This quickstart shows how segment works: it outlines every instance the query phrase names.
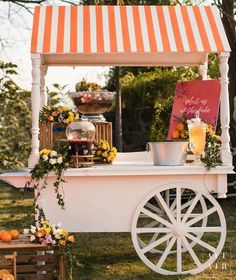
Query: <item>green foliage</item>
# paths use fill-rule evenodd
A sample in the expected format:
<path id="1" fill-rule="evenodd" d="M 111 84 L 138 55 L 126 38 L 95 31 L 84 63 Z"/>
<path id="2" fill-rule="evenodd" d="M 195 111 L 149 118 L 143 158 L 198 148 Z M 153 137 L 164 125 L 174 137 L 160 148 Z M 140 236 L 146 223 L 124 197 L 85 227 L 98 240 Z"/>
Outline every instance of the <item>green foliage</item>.
<path id="1" fill-rule="evenodd" d="M 206 139 L 205 154 L 204 158 L 201 159 L 202 161 L 205 165 L 207 169 L 213 168 L 217 166 L 222 164 L 220 153 L 221 142 L 220 141 L 219 136 L 217 136 L 208 132 L 207 131 Z"/>
<path id="2" fill-rule="evenodd" d="M 49 97 L 49 99 L 50 105 L 55 106 L 59 106 L 59 105 L 63 106 L 67 106 L 68 105 L 69 97 L 70 90 L 67 90 L 68 85 L 64 85 L 62 86 L 56 83 L 52 85 L 53 89 L 51 92 L 47 87 L 47 93 Z"/>
<path id="3" fill-rule="evenodd" d="M 24 166 L 28 157 L 30 147 L 31 127 L 31 112 L 29 108 L 30 100 L 30 93 L 27 91 L 20 88 L 12 79 L 10 75 L 17 74 L 16 70 L 17 66 L 15 64 L 2 62 L 0 65 L 0 113 L 0 170 L 4 170 Z"/>
<path id="4" fill-rule="evenodd" d="M 38 206 L 38 200 L 41 194 L 41 191 L 47 187 L 47 179 L 49 172 L 55 172 L 56 178 L 53 184 L 54 190 L 56 197 L 58 205 L 63 209 L 65 208 L 64 195 L 63 191 L 60 190 L 60 184 L 64 181 L 62 177 L 64 172 L 69 166 L 70 157 L 69 156 L 69 147 L 66 146 L 61 148 L 58 152 L 54 150 L 44 149 L 40 151 L 40 157 L 38 162 L 31 171 L 31 181 L 28 183 L 34 182 L 35 194 L 35 206 L 39 213 L 43 210 Z"/>
<path id="5" fill-rule="evenodd" d="M 124 146 L 124 151 L 131 151 L 144 149 L 147 141 L 160 141 L 165 139 L 166 137 L 171 112 L 175 88 L 177 80 L 189 80 L 196 79 L 198 76 L 196 69 L 186 68 L 175 68 L 171 67 L 165 68 L 161 67 L 155 68 L 153 67 L 149 68 L 145 67 L 144 69 L 139 68 L 137 74 L 137 70 L 135 67 L 133 72 L 128 72 L 121 79 L 123 106 L 123 124 Z M 126 69 L 122 69 L 124 74 Z"/>

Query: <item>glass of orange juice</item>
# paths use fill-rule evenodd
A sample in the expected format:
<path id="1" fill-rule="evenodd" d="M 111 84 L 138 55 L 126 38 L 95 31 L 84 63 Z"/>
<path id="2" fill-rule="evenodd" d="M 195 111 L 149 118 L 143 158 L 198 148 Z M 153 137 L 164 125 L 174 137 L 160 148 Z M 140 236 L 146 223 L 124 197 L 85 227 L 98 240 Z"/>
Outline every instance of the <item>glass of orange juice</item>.
<path id="1" fill-rule="evenodd" d="M 189 139 L 190 145 L 191 150 L 195 156 L 195 159 L 193 164 L 198 165 L 202 165 L 201 158 L 202 153 L 204 152 L 206 141 L 206 136 L 207 124 L 203 123 L 199 117 L 199 113 L 197 112 L 195 118 L 191 119 L 188 124 L 189 135 Z"/>

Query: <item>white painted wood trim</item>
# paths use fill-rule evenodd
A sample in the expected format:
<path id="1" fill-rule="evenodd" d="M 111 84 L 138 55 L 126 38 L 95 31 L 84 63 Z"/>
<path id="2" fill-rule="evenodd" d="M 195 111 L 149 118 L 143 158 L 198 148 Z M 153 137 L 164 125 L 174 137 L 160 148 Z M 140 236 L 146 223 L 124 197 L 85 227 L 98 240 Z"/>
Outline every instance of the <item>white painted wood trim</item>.
<path id="1" fill-rule="evenodd" d="M 230 116 L 229 102 L 228 83 L 228 71 L 229 67 L 228 64 L 228 60 L 230 53 L 228 52 L 222 52 L 219 54 L 220 64 L 220 72 L 221 76 L 220 80 L 221 86 L 221 92 L 220 99 L 221 97 L 220 110 L 220 119 L 222 132 L 221 137 L 221 143 L 222 141 L 221 150 L 221 157 L 223 164 L 231 165 L 232 163 L 232 157 L 229 144 L 230 142 L 229 128 Z"/>
<path id="2" fill-rule="evenodd" d="M 70 168 L 64 172 L 64 177 L 102 177 L 113 176 L 117 177 L 128 176 L 144 176 L 148 175 L 159 176 L 165 175 L 169 176 L 176 175 L 200 175 L 204 176 L 221 174 L 223 175 L 230 174 L 234 174 L 233 166 L 219 166 L 208 171 L 206 169 L 204 166 L 195 166 L 188 164 L 181 166 L 155 166 L 147 164 L 138 165 L 130 164 L 120 164 L 118 165 L 114 164 L 112 165 L 98 165 L 93 167 L 83 168 Z M 5 180 L 16 177 L 17 179 L 22 178 L 25 180 L 30 177 L 30 169 L 20 172 L 9 172 L 0 174 L 0 180 Z M 55 177 L 55 173 L 49 173 L 48 177 Z"/>
<path id="3" fill-rule="evenodd" d="M 31 55 L 32 65 L 32 86 L 31 97 L 32 119 L 32 131 L 31 148 L 31 152 L 28 161 L 28 166 L 29 168 L 33 168 L 38 161 L 39 157 L 39 122 L 40 100 L 40 70 L 41 62 L 40 55 L 38 54 L 33 54 Z"/>
<path id="4" fill-rule="evenodd" d="M 227 175 L 225 175 L 219 174 L 217 177 L 217 184 L 218 188 L 217 193 L 218 198 L 227 198 L 227 194 L 226 196 L 227 190 Z"/>
<path id="5" fill-rule="evenodd" d="M 46 65 L 41 65 L 40 70 L 40 95 L 41 99 L 40 106 L 41 104 L 40 108 L 42 108 L 42 107 L 47 105 L 48 103 L 48 99 L 47 92 L 45 88 L 45 77 L 47 73 L 48 66 Z"/>

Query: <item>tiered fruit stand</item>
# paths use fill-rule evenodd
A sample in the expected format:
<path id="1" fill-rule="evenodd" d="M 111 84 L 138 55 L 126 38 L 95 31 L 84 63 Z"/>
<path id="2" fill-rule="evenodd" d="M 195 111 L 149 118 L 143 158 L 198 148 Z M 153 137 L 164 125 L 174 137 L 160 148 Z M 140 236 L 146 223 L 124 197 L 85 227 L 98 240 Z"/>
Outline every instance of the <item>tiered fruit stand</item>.
<path id="1" fill-rule="evenodd" d="M 102 65 L 183 66 L 198 65 L 200 74 L 205 80 L 207 76 L 207 57 L 210 52 L 219 53 L 221 80 L 221 94 L 220 117 L 222 133 L 221 157 L 223 165 L 207 171 L 204 166 L 185 165 L 181 166 L 154 166 L 147 152 L 119 154 L 116 162 L 112 165 L 96 166 L 89 168 L 67 170 L 65 177 L 66 182 L 63 187 L 65 194 L 66 210 L 59 210 L 51 186 L 54 179 L 54 173 L 49 176 L 48 187 L 43 193 L 40 203 L 51 222 L 63 221 L 65 227 L 74 232 L 131 232 L 134 246 L 141 260 L 154 271 L 164 274 L 196 274 L 207 268 L 219 256 L 224 245 L 226 234 L 226 222 L 220 206 L 212 194 L 216 194 L 220 198 L 226 197 L 227 189 L 227 174 L 233 172 L 232 159 L 229 143 L 229 127 L 228 70 L 229 47 L 216 6 L 196 7 L 134 6 L 102 6 L 54 7 L 36 7 L 32 39 L 32 74 L 33 78 L 32 89 L 32 149 L 29 159 L 29 169 L 37 163 L 39 156 L 39 133 L 38 118 L 40 105 L 46 105 L 47 98 L 44 89 L 44 77 L 48 66 L 62 65 Z M 29 177 L 29 172 L 1 174 L 1 179 L 21 188 Z"/>

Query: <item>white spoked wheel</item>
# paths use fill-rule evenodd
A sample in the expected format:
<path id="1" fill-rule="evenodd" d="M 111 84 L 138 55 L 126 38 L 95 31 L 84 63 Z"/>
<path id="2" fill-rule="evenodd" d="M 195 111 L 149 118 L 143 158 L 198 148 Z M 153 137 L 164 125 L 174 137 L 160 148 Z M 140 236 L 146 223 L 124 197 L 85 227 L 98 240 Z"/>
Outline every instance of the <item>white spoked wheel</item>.
<path id="1" fill-rule="evenodd" d="M 178 183 L 163 186 L 150 193 L 138 206 L 133 218 L 131 234 L 133 243 L 138 255 L 145 264 L 154 271 L 164 275 L 187 274 L 197 274 L 209 267 L 216 259 L 223 248 L 226 236 L 226 224 L 223 212 L 217 201 L 208 193 L 200 193 L 196 187 Z"/>
<path id="2" fill-rule="evenodd" d="M 155 199 L 154 201 L 151 201 L 146 204 L 146 207 L 151 210 L 155 213 L 162 218 L 166 216 L 165 210 L 163 208 L 159 203 L 159 201 Z M 170 204 L 170 210 L 172 213 L 174 218 L 176 218 L 177 213 L 176 204 L 176 196 L 173 200 L 170 196 L 170 190 L 166 190 L 165 193 L 165 201 L 169 207 Z M 166 226 L 160 223 L 160 222 L 155 220 L 144 226 L 148 228 L 153 227 L 164 227 Z M 207 207 L 205 201 L 203 197 L 200 197 L 199 201 L 202 208 L 202 212 L 203 214 L 206 210 L 207 212 Z M 190 199 L 184 203 L 181 207 L 181 211 L 190 206 L 191 202 L 191 197 L 189 197 Z M 149 239 L 149 244 L 156 240 L 158 237 L 159 233 L 158 232 L 153 234 L 153 235 L 150 241 Z M 147 244 L 143 241 L 137 237 L 140 247 L 142 248 L 146 247 Z M 205 227 L 207 224 L 207 217 L 206 217 L 202 219 L 202 225 L 200 226 Z M 149 251 L 151 252 L 149 253 L 163 253 L 163 251 L 154 249 L 153 249 Z M 201 239 L 203 232 L 198 232 L 197 235 L 197 239 Z M 190 246 L 192 247 L 196 245 L 196 241 L 192 241 L 191 243 L 190 241 Z M 192 218 L 196 216 L 196 214 L 192 213 L 189 216 L 189 218 Z M 187 249 L 183 244 L 182 251 L 183 252 L 187 251 Z M 142 213 L 142 217 L 147 219 L 150 218 L 146 215 Z M 171 250 L 170 253 L 176 253 L 176 250 Z M 185 190 L 183 189 L 181 190 L 182 194 L 183 194 Z M 155 204 L 159 204 L 157 205 L 161 208 L 157 208 Z M 181 214 L 182 216 L 185 214 Z"/>

